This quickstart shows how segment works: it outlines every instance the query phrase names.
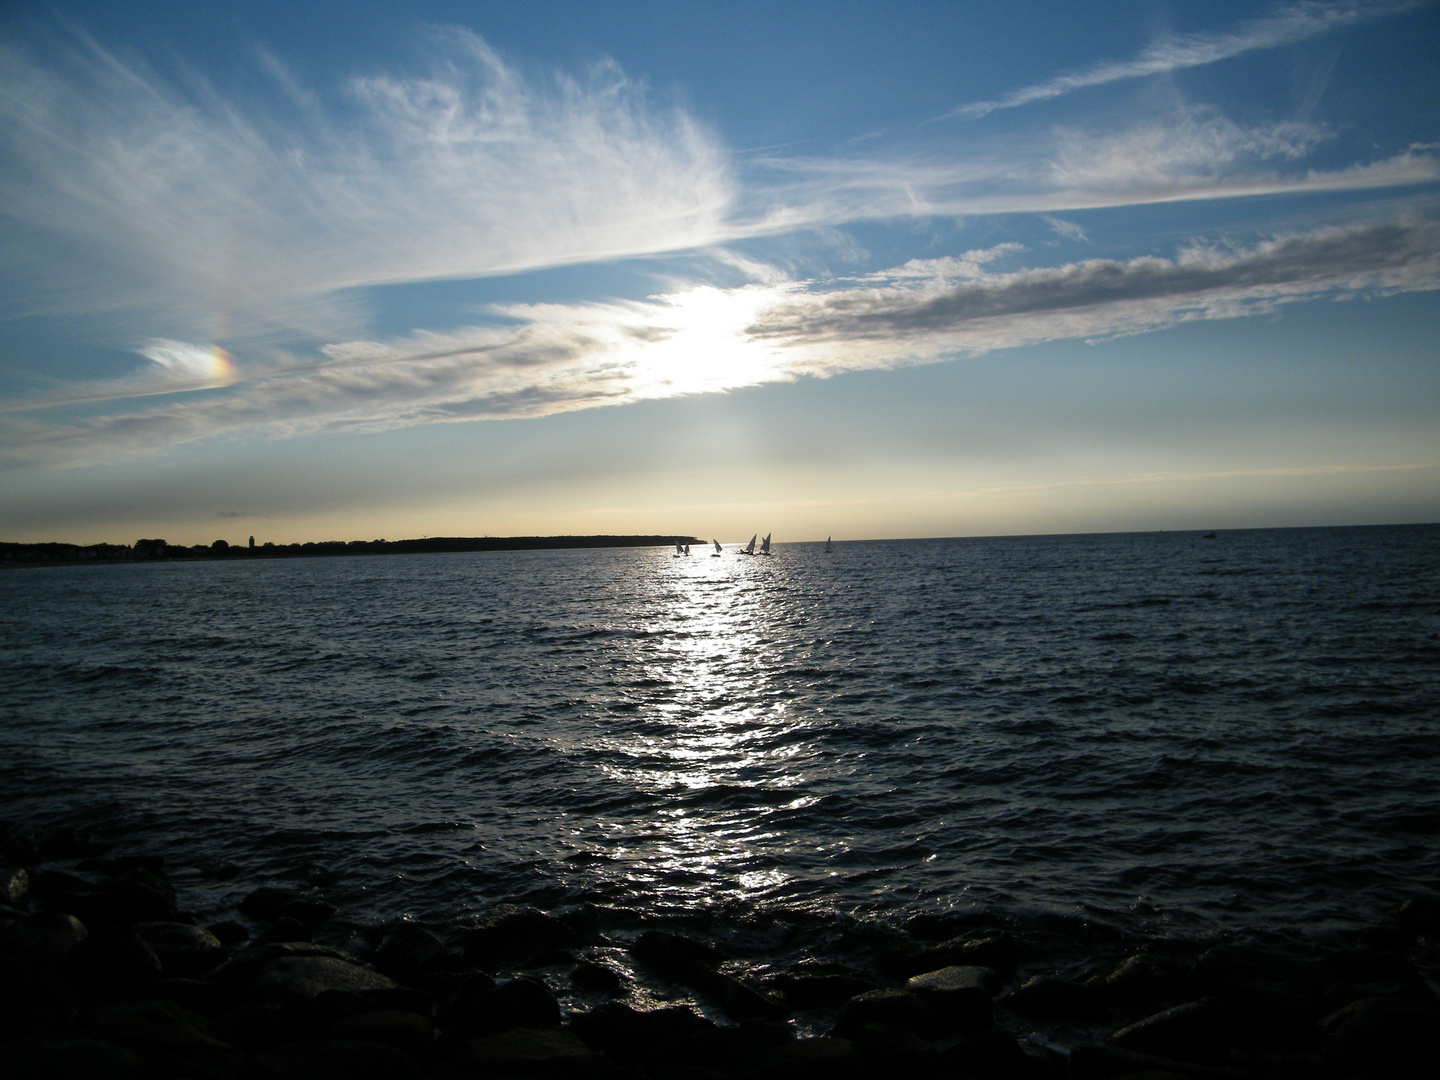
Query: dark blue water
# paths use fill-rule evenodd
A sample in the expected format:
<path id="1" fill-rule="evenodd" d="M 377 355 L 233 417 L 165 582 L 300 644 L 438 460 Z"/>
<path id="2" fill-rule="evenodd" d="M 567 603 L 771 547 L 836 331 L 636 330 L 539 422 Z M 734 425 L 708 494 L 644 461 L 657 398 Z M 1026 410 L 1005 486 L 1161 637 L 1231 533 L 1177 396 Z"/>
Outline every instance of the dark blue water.
<path id="1" fill-rule="evenodd" d="M 0 821 L 81 823 L 134 849 L 166 852 L 197 914 L 218 913 L 260 880 L 319 880 L 352 917 L 447 920 L 505 898 L 551 907 L 588 902 L 650 913 L 725 911 L 859 915 L 977 908 L 1075 914 L 1147 933 L 1345 922 L 1440 884 L 1440 526 L 922 541 L 780 546 L 774 558 L 676 558 L 660 548 L 35 568 L 0 573 Z"/>

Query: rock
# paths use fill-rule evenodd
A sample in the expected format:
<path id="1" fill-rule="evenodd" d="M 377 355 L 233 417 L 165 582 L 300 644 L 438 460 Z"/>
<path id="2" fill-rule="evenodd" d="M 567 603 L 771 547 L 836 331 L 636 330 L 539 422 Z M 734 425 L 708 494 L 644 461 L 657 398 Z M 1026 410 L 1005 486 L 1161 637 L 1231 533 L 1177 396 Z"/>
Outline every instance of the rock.
<path id="1" fill-rule="evenodd" d="M 329 956 L 285 956 L 267 963 L 255 979 L 251 989 L 251 998 L 258 1002 L 271 1002 L 283 1005 L 311 1001 L 328 990 L 359 992 L 394 988 L 396 984 L 386 976 L 348 961 Z"/>
<path id="2" fill-rule="evenodd" d="M 434 1052 L 433 1026 L 428 1018 L 412 1012 L 393 1010 L 379 1010 L 354 1014 L 339 1021 L 329 1031 L 330 1038 L 346 1041 L 374 1042 L 394 1047 L 422 1064 L 430 1060 Z"/>
<path id="3" fill-rule="evenodd" d="M 1088 985 L 1048 975 L 1036 975 L 1005 997 L 1001 1003 L 1011 1012 L 1029 1019 L 1044 1022 L 1089 1022 L 1103 1019 L 1108 1012 Z"/>
<path id="4" fill-rule="evenodd" d="M 1215 1065 L 1223 1063 L 1229 1055 L 1230 1043 L 1226 1012 L 1223 1005 L 1215 999 L 1201 999 L 1159 1012 L 1118 1030 L 1107 1037 L 1106 1043 L 1114 1047 L 1178 1061 Z"/>
<path id="5" fill-rule="evenodd" d="M 107 1040 L 134 1050 L 150 1061 L 152 1069 L 164 1075 L 223 1077 L 238 1074 L 243 1058 L 236 1050 L 210 1034 L 205 1018 L 170 1001 L 140 1001 L 117 1003 L 98 1007 L 94 1012 L 95 1031 Z"/>
<path id="6" fill-rule="evenodd" d="M 145 1067 L 142 1059 L 132 1052 L 114 1044 L 90 1038 L 32 1040 L 8 1044 L 0 1064 L 0 1080 L 126 1080 L 139 1080 Z"/>
<path id="7" fill-rule="evenodd" d="M 317 926 L 329 920 L 337 913 L 338 909 L 335 905 L 318 897 L 307 897 L 301 896 L 285 904 L 278 913 L 281 919 L 289 918 L 309 927 Z"/>
<path id="8" fill-rule="evenodd" d="M 789 1015 L 789 1010 L 784 1003 L 775 997 L 748 985 L 735 977 L 698 963 L 692 963 L 676 980 L 696 990 L 719 1006 L 733 1020 L 781 1020 Z"/>
<path id="9" fill-rule="evenodd" d="M 1127 957 L 1107 973 L 1087 979 L 1085 984 L 1103 1002 L 1112 1006 L 1131 1007 L 1173 1001 L 1193 996 L 1190 992 L 1190 965 L 1168 956 L 1142 953 Z"/>
<path id="10" fill-rule="evenodd" d="M 137 869 L 158 876 L 163 875 L 164 857 L 157 855 L 132 855 L 106 858 L 88 858 L 78 863 L 76 869 L 83 872 L 97 872 L 110 877 L 122 877 Z"/>
<path id="11" fill-rule="evenodd" d="M 492 969 L 502 964 L 522 961 L 536 954 L 567 947 L 574 943 L 571 931 L 561 920 L 535 909 L 502 903 L 488 911 L 479 924 L 466 938 L 464 952 L 466 962 L 475 966 Z"/>
<path id="12" fill-rule="evenodd" d="M 242 900 L 239 906 L 241 913 L 251 918 L 266 922 L 272 922 L 282 916 L 284 907 L 288 904 L 300 899 L 301 895 L 297 890 L 276 886 L 261 886 L 250 893 Z"/>
<path id="13" fill-rule="evenodd" d="M 1206 995 L 1226 1000 L 1238 1032 L 1248 1040 L 1274 1046 L 1309 1046 L 1314 1039 L 1314 1022 L 1323 1015 L 1324 993 L 1331 980 L 1331 971 L 1323 962 L 1242 941 L 1218 945 L 1204 952 L 1195 963 L 1191 976 L 1194 987 Z"/>
<path id="14" fill-rule="evenodd" d="M 993 1006 L 989 988 L 998 982 L 995 972 L 989 968 L 974 966 L 951 966 L 910 978 L 905 985 L 905 990 L 919 996 L 926 1002 L 945 1031 L 971 1033 L 987 1029 L 993 1022 Z"/>
<path id="15" fill-rule="evenodd" d="M 1003 977 L 1013 971 L 1018 961 L 1019 950 L 1014 938 L 1006 932 L 979 939 L 957 938 L 918 952 L 903 950 L 892 951 L 877 958 L 877 965 L 883 974 L 900 980 L 949 966 L 981 966 L 990 968 Z"/>
<path id="16" fill-rule="evenodd" d="M 63 967 L 84 995 L 97 1001 L 106 1001 L 125 996 L 159 980 L 162 973 L 161 963 L 154 950 L 131 929 L 117 930 L 111 929 L 96 932 L 72 947 L 65 956 Z"/>
<path id="17" fill-rule="evenodd" d="M 545 1029 L 516 1029 L 464 1042 L 458 1052 L 435 1069 L 433 1075 L 443 1078 L 496 1077 L 587 1077 L 608 1075 L 615 1070 L 606 1055 L 590 1049 L 574 1034 L 559 1028 Z"/>
<path id="18" fill-rule="evenodd" d="M 1156 1056 L 1117 1048 L 1082 1045 L 1074 1048 L 1069 1055 L 1069 1074 L 1072 1080 L 1106 1080 L 1123 1077 L 1127 1080 L 1201 1080 L 1260 1080 L 1259 1074 L 1245 1070 L 1174 1061 Z M 1279 1077 L 1314 1075 L 1308 1069 L 1297 1072 L 1280 1072 L 1273 1075 Z"/>
<path id="19" fill-rule="evenodd" d="M 839 965 L 810 962 L 800 965 L 792 971 L 775 975 L 768 980 L 768 985 L 783 995 L 791 1007 L 798 1009 L 828 1008 L 841 1005 L 856 995 L 882 988 L 875 981 Z"/>
<path id="20" fill-rule="evenodd" d="M 891 1024 L 867 1023 L 851 1036 L 862 1057 L 870 1066 L 872 1075 L 879 1077 L 902 1076 L 925 1076 L 932 1073 L 938 1061 L 938 1055 L 931 1043 L 908 1029 Z"/>
<path id="21" fill-rule="evenodd" d="M 712 946 L 688 937 L 664 931 L 645 931 L 630 947 L 631 954 L 644 965 L 664 977 L 677 980 L 685 976 L 695 964 L 714 967 L 728 958 Z"/>
<path id="22" fill-rule="evenodd" d="M 0 866 L 0 904 L 22 911 L 28 903 L 30 890 L 30 876 L 26 870 L 18 867 Z"/>
<path id="23" fill-rule="evenodd" d="M 178 922 L 174 894 L 167 882 L 142 870 L 135 870 L 125 877 L 105 880 L 96 885 L 65 892 L 60 902 L 49 904 L 53 908 L 58 907 L 76 916 L 89 928 L 126 927 L 145 922 Z"/>
<path id="24" fill-rule="evenodd" d="M 1433 1002 L 1403 997 L 1363 998 L 1326 1017 L 1320 1024 L 1326 1066 L 1333 1073 L 1359 1073 L 1381 1076 L 1434 1076 L 1440 1073 L 1440 1011 Z"/>
<path id="25" fill-rule="evenodd" d="M 55 961 L 36 950 L 13 947 L 14 942 L 6 941 L 0 949 L 0 1042 L 37 1036 L 46 1037 L 61 1035 L 67 1031 L 80 1006 L 80 996 L 71 981 L 63 976 Z M 0 1049 L 0 1062 L 6 1054 Z"/>
<path id="26" fill-rule="evenodd" d="M 762 1062 L 745 1073 L 746 1080 L 859 1080 L 868 1074 L 867 1061 L 855 1043 L 848 1039 L 829 1037 L 814 1037 L 794 1040 L 774 1050 Z"/>
<path id="27" fill-rule="evenodd" d="M 583 960 L 576 963 L 569 976 L 572 985 L 581 990 L 611 996 L 617 996 L 625 991 L 626 979 L 611 966 L 601 963 Z"/>
<path id="28" fill-rule="evenodd" d="M 1440 936 L 1440 897 L 1428 896 L 1409 898 L 1397 907 L 1391 916 L 1397 927 L 1408 933 L 1432 936 Z"/>
<path id="29" fill-rule="evenodd" d="M 448 958 L 443 944 L 434 935 L 419 927 L 406 926 L 385 940 L 375 954 L 375 966 L 384 973 L 403 982 L 418 978 L 444 967 Z"/>
<path id="30" fill-rule="evenodd" d="M 716 1026 L 687 1006 L 674 1006 L 646 1011 L 637 1010 L 623 1003 L 606 1003 L 586 1013 L 572 1017 L 570 1027 L 591 1049 L 601 1051 L 622 1064 L 634 1062 L 654 1052 L 662 1052 L 668 1047 L 684 1039 L 713 1030 Z"/>
<path id="31" fill-rule="evenodd" d="M 49 869 L 36 869 L 28 873 L 31 899 L 50 901 L 58 899 L 78 890 L 88 888 L 91 883 L 85 879 L 64 871 Z"/>
<path id="32" fill-rule="evenodd" d="M 197 978 L 211 971 L 227 958 L 226 950 L 220 940 L 206 930 L 187 924 L 159 922 L 138 924 L 135 928 L 136 934 L 153 949 L 160 961 L 164 976 L 168 978 Z"/>
<path id="33" fill-rule="evenodd" d="M 314 956 L 327 957 L 351 963 L 355 958 L 335 949 L 306 942 L 296 943 L 274 943 L 253 947 L 234 955 L 209 975 L 209 979 L 219 990 L 230 993 L 238 1000 L 248 996 L 251 986 L 262 970 L 272 961 L 286 957 Z"/>
<path id="34" fill-rule="evenodd" d="M 470 1039 L 487 1037 L 514 1028 L 535 1028 L 558 1027 L 562 1021 L 558 1001 L 542 984 L 528 978 L 517 978 L 496 986 L 487 987 L 481 982 L 467 980 L 446 1006 L 439 1019 L 440 1029 L 447 1039 Z"/>
<path id="35" fill-rule="evenodd" d="M 289 916 L 282 916 L 274 921 L 257 935 L 250 946 L 257 947 L 277 943 L 309 942 L 312 937 L 311 927 Z"/>
<path id="36" fill-rule="evenodd" d="M 232 947 L 244 944 L 249 940 L 249 933 L 243 925 L 233 920 L 226 920 L 209 925 L 206 929 L 224 945 L 228 947 Z"/>
<path id="37" fill-rule="evenodd" d="M 88 936 L 87 928 L 75 917 L 61 912 L 39 912 L 16 924 L 11 931 L 11 939 L 27 953 L 48 963 L 59 963 L 69 950 Z"/>
<path id="38" fill-rule="evenodd" d="M 841 1037 L 851 1037 L 867 1024 L 889 1024 L 899 1026 L 926 1038 L 937 1036 L 940 1030 L 938 1019 L 927 1001 L 918 994 L 899 989 L 882 989 L 859 994 L 846 1003 L 831 1034 Z"/>
<path id="39" fill-rule="evenodd" d="M 407 1055 L 393 1047 L 378 1043 L 335 1040 L 314 1040 L 281 1044 L 255 1055 L 250 1061 L 247 1076 L 259 1080 L 421 1080 L 423 1074 L 418 1064 Z"/>
<path id="40" fill-rule="evenodd" d="M 964 1039 L 942 1051 L 939 1056 L 943 1068 L 963 1077 L 1007 1079 L 1029 1076 L 1031 1062 L 1012 1034 L 996 1028 Z"/>
<path id="41" fill-rule="evenodd" d="M 0 863 L 27 868 L 35 866 L 41 859 L 33 843 L 25 836 L 6 827 L 0 827 Z"/>
<path id="42" fill-rule="evenodd" d="M 663 1052 L 650 1057 L 646 1063 L 662 1075 L 686 1070 L 717 1070 L 723 1073 L 743 1073 L 764 1063 L 778 1050 L 794 1041 L 794 1032 L 786 1023 L 775 1021 L 747 1021 L 733 1026 L 711 1028 L 675 1041 Z"/>
<path id="43" fill-rule="evenodd" d="M 38 844 L 38 854 L 41 861 L 56 861 L 79 858 L 101 854 L 104 850 L 104 845 L 99 844 L 75 828 L 61 827 L 51 830 Z"/>

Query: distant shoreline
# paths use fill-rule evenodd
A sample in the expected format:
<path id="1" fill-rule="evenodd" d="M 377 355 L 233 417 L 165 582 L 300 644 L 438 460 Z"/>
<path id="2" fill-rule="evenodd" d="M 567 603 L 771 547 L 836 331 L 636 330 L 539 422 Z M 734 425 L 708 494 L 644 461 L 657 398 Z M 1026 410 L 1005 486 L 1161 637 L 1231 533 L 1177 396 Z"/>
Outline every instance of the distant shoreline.
<path id="1" fill-rule="evenodd" d="M 0 543 L 0 566 L 7 567 L 133 562 L 314 557 L 378 554 L 408 554 L 670 546 L 676 544 L 703 544 L 700 538 L 680 535 L 569 535 L 561 536 L 484 537 L 428 537 L 408 540 L 332 541 L 283 544 L 231 545 L 221 540 L 212 545 L 174 546 L 161 539 L 141 539 L 133 545 L 46 543 Z"/>

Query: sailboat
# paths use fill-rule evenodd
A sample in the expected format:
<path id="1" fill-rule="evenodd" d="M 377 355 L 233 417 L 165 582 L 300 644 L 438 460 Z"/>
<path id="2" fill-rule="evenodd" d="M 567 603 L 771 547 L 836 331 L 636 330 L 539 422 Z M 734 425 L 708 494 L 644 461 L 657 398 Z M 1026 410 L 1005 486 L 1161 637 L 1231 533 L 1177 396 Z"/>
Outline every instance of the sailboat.
<path id="1" fill-rule="evenodd" d="M 767 535 L 762 542 L 759 554 L 766 556 L 771 555 L 770 550 L 771 534 L 767 534 Z"/>
<path id="2" fill-rule="evenodd" d="M 674 557 L 681 557 L 685 552 L 681 544 L 677 539 L 675 547 Z"/>
<path id="3" fill-rule="evenodd" d="M 683 551 L 685 556 L 690 556 L 690 548 L 688 542 L 684 547 Z"/>
<path id="4" fill-rule="evenodd" d="M 825 543 L 824 552 L 828 554 L 832 552 L 833 550 L 832 544 L 830 536 L 827 536 L 827 539 Z"/>
<path id="5" fill-rule="evenodd" d="M 755 555 L 755 544 L 759 534 L 754 534 L 746 546 L 740 549 L 739 553 L 746 555 Z"/>
<path id="6" fill-rule="evenodd" d="M 712 538 L 712 543 L 715 549 L 711 556 L 712 557 L 720 557 L 722 553 L 722 548 L 718 541 Z"/>

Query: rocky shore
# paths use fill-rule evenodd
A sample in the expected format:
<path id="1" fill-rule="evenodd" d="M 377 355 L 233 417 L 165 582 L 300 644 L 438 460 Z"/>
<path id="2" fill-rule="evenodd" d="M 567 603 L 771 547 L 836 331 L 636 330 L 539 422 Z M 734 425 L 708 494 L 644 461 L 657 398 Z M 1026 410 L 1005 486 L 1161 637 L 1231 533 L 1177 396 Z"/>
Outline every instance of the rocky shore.
<path id="1" fill-rule="evenodd" d="M 1440 901 L 1416 896 L 1370 927 L 1318 936 L 1236 936 L 1204 941 L 1135 939 L 1063 918 L 1018 921 L 985 914 L 929 914 L 848 934 L 821 955 L 738 947 L 708 925 L 585 906 L 549 912 L 502 903 L 448 930 L 395 921 L 375 926 L 350 920 L 315 887 L 256 882 L 230 916 L 199 926 L 167 876 L 163 856 L 109 850 L 70 828 L 39 835 L 0 829 L 0 1078 L 390 1078 L 619 1077 L 671 1080 L 935 1077 L 1112 1079 L 1440 1076 L 1440 1003 L 1432 980 L 1440 927 Z"/>

